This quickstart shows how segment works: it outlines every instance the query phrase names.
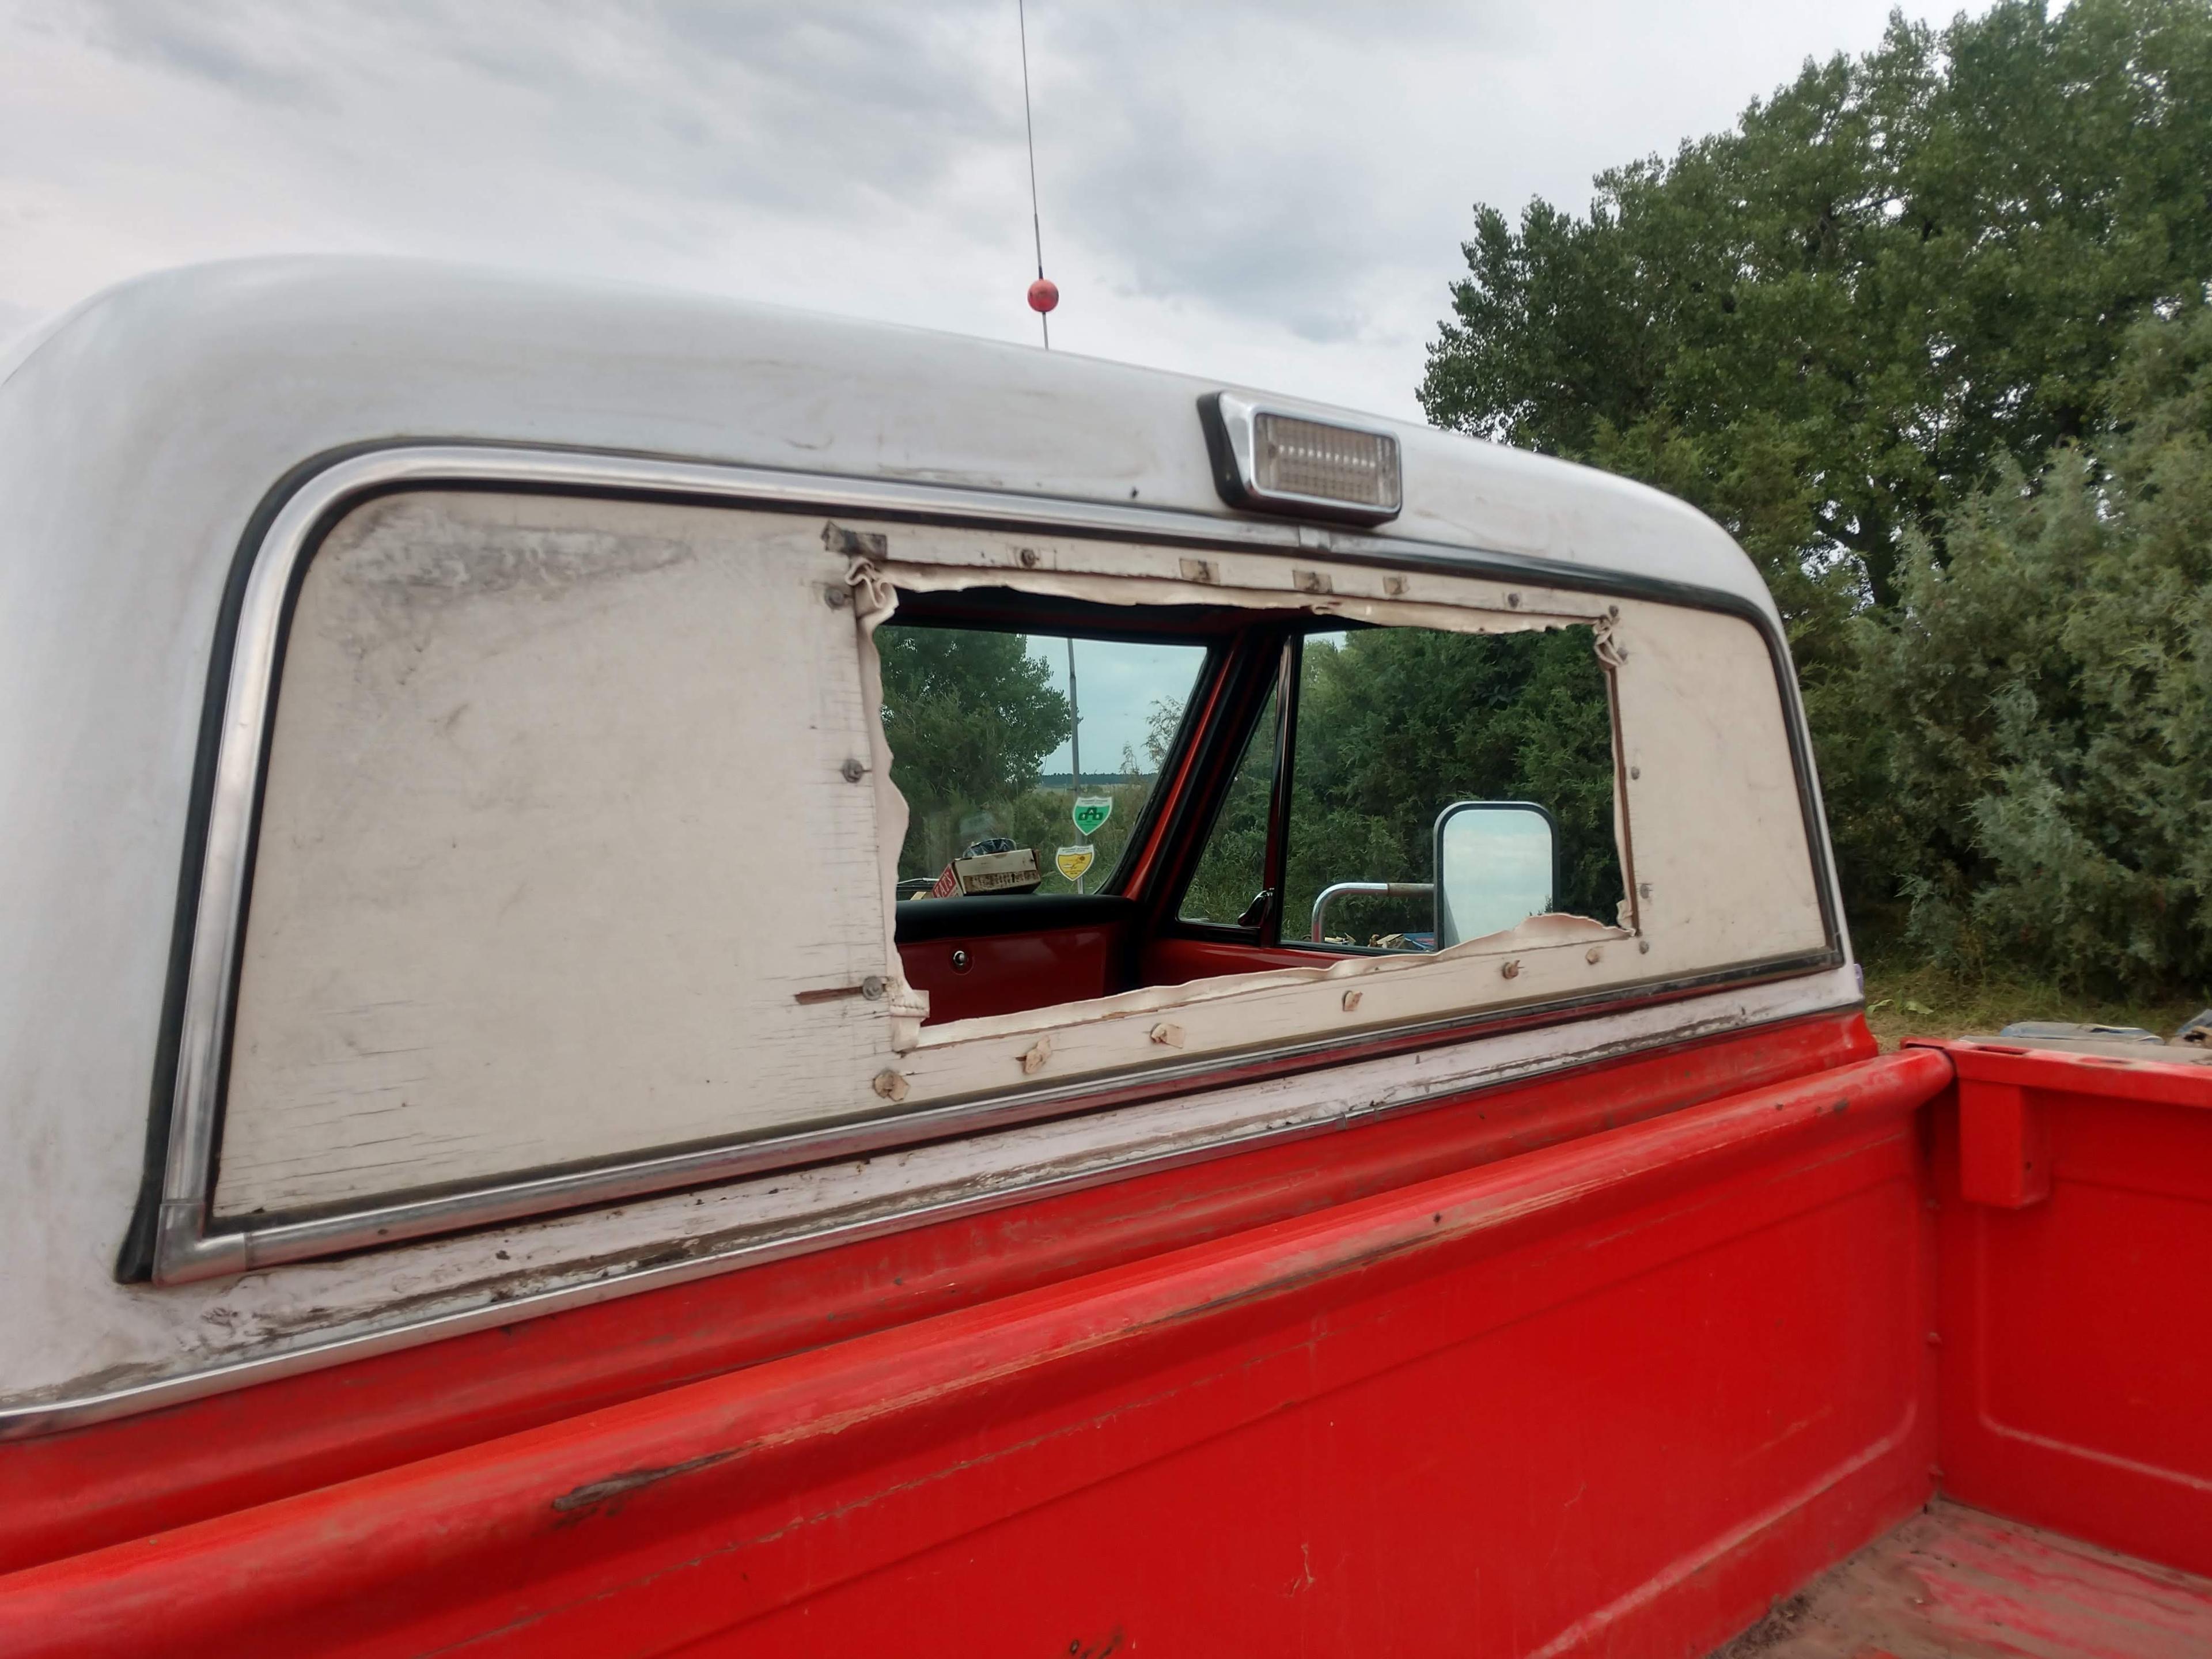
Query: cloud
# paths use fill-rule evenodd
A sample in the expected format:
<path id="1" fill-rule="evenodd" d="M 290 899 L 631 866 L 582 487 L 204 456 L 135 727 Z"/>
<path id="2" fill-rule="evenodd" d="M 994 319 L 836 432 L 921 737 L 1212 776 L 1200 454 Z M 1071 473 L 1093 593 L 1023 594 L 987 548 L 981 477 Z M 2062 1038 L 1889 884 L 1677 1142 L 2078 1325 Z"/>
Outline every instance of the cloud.
<path id="1" fill-rule="evenodd" d="M 1034 261 L 1013 0 L 796 6 L 740 0 L 388 0 L 372 7 L 345 0 L 0 0 L 0 330 L 143 270 L 230 254 L 324 249 L 407 252 L 690 288 L 1026 340 L 1036 326 L 1020 300 Z M 1875 44 L 1888 0 L 1778 8 L 1761 0 L 1342 7 L 1293 0 L 1201 5 L 1037 0 L 1028 10 L 1046 264 L 1064 291 L 1054 344 L 1406 413 L 1478 199 L 1516 207 L 1534 192 L 1582 205 L 1595 171 L 1722 125 L 1812 56 Z"/>

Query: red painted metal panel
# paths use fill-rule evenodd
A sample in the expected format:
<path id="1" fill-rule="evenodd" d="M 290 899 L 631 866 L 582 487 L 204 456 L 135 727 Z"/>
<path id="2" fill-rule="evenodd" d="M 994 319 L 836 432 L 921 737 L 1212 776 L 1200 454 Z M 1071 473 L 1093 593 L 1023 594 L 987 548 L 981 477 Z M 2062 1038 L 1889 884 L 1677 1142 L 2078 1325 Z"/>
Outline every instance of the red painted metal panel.
<path id="1" fill-rule="evenodd" d="M 1966 1502 L 2192 1571 L 2212 1572 L 2212 1073 L 2200 1067 L 1956 1042 L 1941 1045 L 1958 1066 L 1960 1097 L 1977 1090 L 2023 1090 L 2048 1118 L 2050 1189 L 2046 1200 L 2017 1210 L 1964 1201 L 1960 1111 L 1948 1103 L 1935 1115 L 1941 1220 L 1942 1454 L 1944 1490 Z"/>
<path id="2" fill-rule="evenodd" d="M 2021 1208 L 2048 1198 L 2051 1186 L 2048 1110 L 2039 1092 L 2014 1084 L 1963 1078 L 1957 1085 L 1961 1189 L 1966 1201 L 2006 1208 Z"/>
<path id="3" fill-rule="evenodd" d="M 1941 1055 L 1905 1053 L 1719 1102 L 822 1348 L 0 1580 L 0 1647 L 23 1655 L 143 1650 L 151 1632 L 167 1651 L 416 1653 L 460 1641 L 531 1653 L 842 1652 L 890 1642 L 919 1653 L 1048 1652 L 1692 1652 L 1923 1501 L 1929 1491 L 1924 1191 L 1914 1109 L 1949 1078 Z"/>
<path id="4" fill-rule="evenodd" d="M 1119 938 L 1118 928 L 1092 926 L 901 944 L 899 950 L 908 982 L 930 994 L 928 1024 L 1016 1012 L 1104 996 L 1122 988 L 1109 981 Z M 964 971 L 951 966 L 954 951 L 966 951 L 969 965 Z"/>
<path id="5" fill-rule="evenodd" d="M 1864 1059 L 1875 1046 L 1856 1014 L 1827 1017 L 1652 1053 L 1481 1094 L 1340 1133 L 1297 1141 L 926 1227 L 369 1359 L 52 1438 L 0 1446 L 0 1572 L 204 1520 L 844 1339 L 964 1307 L 1705 1102 Z"/>
<path id="6" fill-rule="evenodd" d="M 1141 963 L 1146 985 L 1177 985 L 1200 979 L 1286 968 L 1307 968 L 1325 965 L 1347 953 L 1264 946 L 1181 936 L 1164 936 L 1146 942 Z"/>

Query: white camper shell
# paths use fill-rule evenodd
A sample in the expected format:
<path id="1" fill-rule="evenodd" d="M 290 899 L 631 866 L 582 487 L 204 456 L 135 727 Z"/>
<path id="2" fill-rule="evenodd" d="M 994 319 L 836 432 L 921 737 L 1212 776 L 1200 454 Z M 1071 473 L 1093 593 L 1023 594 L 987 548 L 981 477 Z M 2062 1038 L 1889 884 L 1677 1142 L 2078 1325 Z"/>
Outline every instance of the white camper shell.
<path id="1" fill-rule="evenodd" d="M 1772 600 L 1727 534 L 1685 505 L 1616 477 L 1428 429 L 1065 354 L 701 300 L 392 262 L 276 259 L 209 267 L 134 282 L 78 308 L 0 367 L 0 1091 L 13 1154 L 0 1167 L 0 1434 L 33 1433 L 1036 1194 L 1401 1110 L 1539 1070 L 1857 1002 L 1802 717 Z M 1131 619 L 1252 612 L 1458 632 L 1586 629 L 1613 697 L 1613 810 L 1626 888 L 1615 914 L 1540 916 L 1423 955 L 1347 951 L 972 1018 L 936 1018 L 901 955 L 896 860 L 907 820 L 882 711 L 875 634 L 905 603 L 988 590 Z M 1395 477 L 1365 507 L 1254 473 L 1267 417 Z"/>

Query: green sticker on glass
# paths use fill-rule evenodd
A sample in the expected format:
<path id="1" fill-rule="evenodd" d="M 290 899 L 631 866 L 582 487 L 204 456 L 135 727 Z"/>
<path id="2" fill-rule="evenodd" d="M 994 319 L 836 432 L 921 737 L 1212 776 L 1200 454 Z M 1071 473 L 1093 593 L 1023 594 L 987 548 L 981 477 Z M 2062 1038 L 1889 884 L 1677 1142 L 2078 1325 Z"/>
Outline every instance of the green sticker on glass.
<path id="1" fill-rule="evenodd" d="M 1111 797 L 1078 797 L 1073 801 L 1072 819 L 1080 834 L 1086 838 L 1093 837 L 1111 815 L 1114 802 Z"/>

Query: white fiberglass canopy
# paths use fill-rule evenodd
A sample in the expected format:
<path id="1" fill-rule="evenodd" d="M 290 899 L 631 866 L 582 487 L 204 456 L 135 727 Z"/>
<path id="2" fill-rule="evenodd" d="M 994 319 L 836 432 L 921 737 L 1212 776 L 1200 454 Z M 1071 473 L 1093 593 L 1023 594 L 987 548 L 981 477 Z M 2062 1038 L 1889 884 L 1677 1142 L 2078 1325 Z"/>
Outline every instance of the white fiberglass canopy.
<path id="1" fill-rule="evenodd" d="M 139 1193 L 173 1009 L 180 875 L 199 848 L 194 776 L 218 733 L 216 649 L 247 562 L 293 487 L 355 456 L 434 447 L 639 457 L 797 479 L 864 481 L 911 517 L 979 499 L 1178 516 L 1236 532 L 1253 550 L 1358 555 L 1366 533 L 1236 511 L 1218 495 L 1198 410 L 1219 384 L 1058 353 L 716 301 L 404 262 L 350 258 L 255 260 L 163 274 L 114 289 L 57 321 L 0 364 L 0 906 L 10 949 L 0 961 L 0 1099 L 11 1151 L 0 1172 L 0 1419 L 376 1337 L 398 1280 L 451 1288 L 414 1303 L 414 1321 L 472 1317 L 492 1294 L 459 1266 L 453 1241 L 179 1286 L 118 1283 L 115 1263 Z M 1403 511 L 1375 534 L 1442 561 L 1481 555 L 1567 581 L 1580 574 L 1706 596 L 1774 623 L 1773 605 L 1751 562 L 1717 526 L 1668 496 L 1601 473 L 1405 423 L 1358 420 L 1401 445 Z M 626 1247 L 595 1219 L 570 1218 L 501 1237 L 559 1282 L 562 1262 Z"/>

